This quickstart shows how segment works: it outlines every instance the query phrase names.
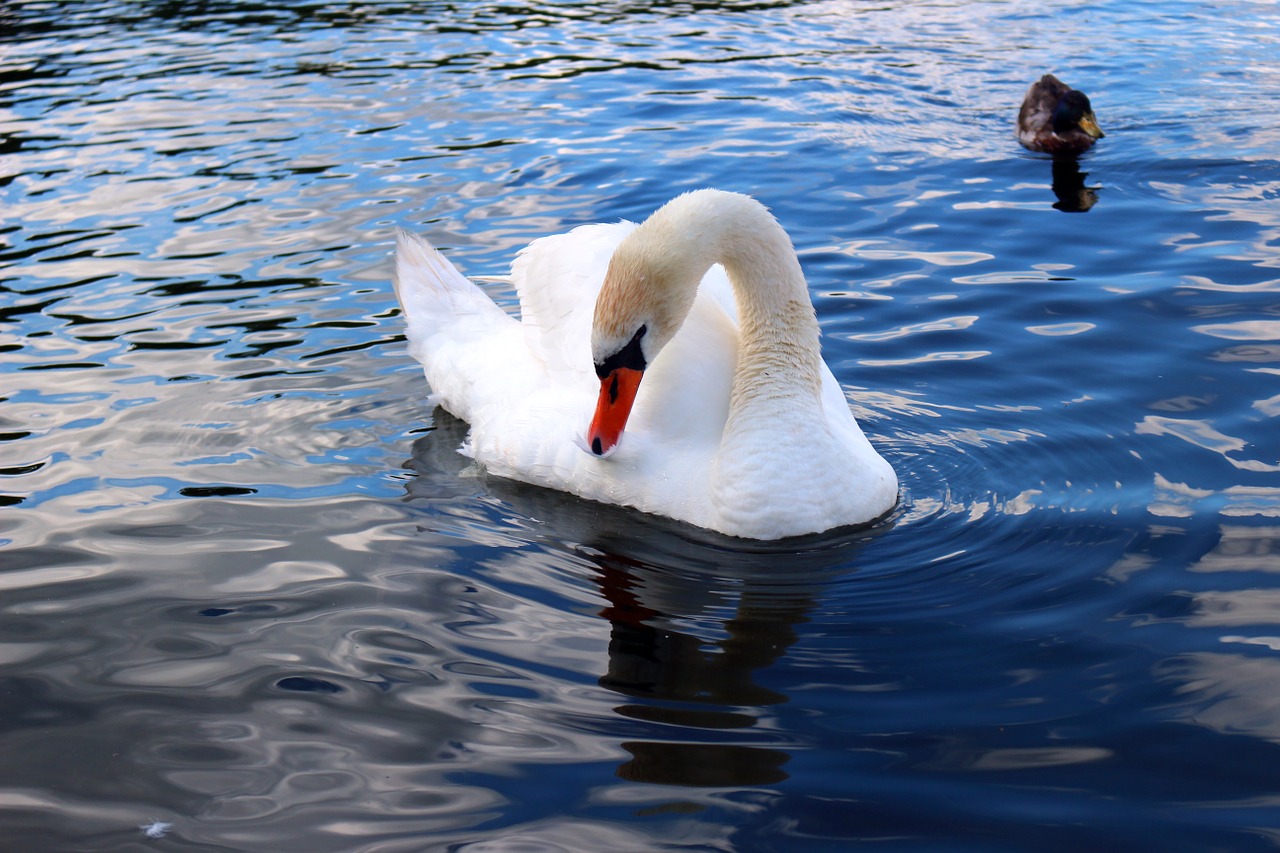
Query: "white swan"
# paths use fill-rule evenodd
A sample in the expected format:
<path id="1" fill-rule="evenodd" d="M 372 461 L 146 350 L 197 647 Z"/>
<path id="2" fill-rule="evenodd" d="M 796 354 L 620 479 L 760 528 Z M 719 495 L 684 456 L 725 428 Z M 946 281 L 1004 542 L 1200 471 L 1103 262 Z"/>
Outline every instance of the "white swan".
<path id="1" fill-rule="evenodd" d="M 436 403 L 471 425 L 463 452 L 493 474 L 670 517 L 737 537 L 774 539 L 872 521 L 890 510 L 898 499 L 896 474 L 864 437 L 835 378 L 820 356 L 819 329 L 802 270 L 788 236 L 764 206 L 746 195 L 701 189 L 676 197 L 639 226 L 628 222 L 592 225 L 533 241 L 512 262 L 512 279 L 520 299 L 521 320 L 509 316 L 425 241 L 401 230 L 396 247 L 396 292 L 406 315 L 411 352 L 422 364 Z"/>

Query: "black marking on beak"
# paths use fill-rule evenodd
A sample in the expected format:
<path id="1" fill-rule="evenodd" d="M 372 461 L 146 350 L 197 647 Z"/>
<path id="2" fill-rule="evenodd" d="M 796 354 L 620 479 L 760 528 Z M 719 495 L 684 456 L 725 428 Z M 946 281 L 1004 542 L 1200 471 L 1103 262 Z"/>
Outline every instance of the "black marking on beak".
<path id="1" fill-rule="evenodd" d="M 646 364 L 645 357 L 641 348 L 641 341 L 647 330 L 647 325 L 642 325 L 635 333 L 630 341 L 622 348 L 602 361 L 595 364 L 595 370 L 598 378 L 603 379 L 620 367 L 641 371 L 645 370 Z M 616 397 L 616 380 L 615 388 L 611 393 Z"/>
<path id="2" fill-rule="evenodd" d="M 591 450 L 595 456 L 603 456 L 603 450 L 602 443 L 599 437 L 592 440 Z"/>

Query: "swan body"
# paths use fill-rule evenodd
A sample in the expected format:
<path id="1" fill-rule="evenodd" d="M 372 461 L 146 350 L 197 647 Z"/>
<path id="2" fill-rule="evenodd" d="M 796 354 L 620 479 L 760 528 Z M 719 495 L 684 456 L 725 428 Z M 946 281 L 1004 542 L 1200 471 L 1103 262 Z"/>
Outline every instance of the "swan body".
<path id="1" fill-rule="evenodd" d="M 517 254 L 510 273 L 520 300 L 521 319 L 510 317 L 423 239 L 401 231 L 396 250 L 396 290 L 407 320 L 410 351 L 421 363 L 437 403 L 471 425 L 462 452 L 493 474 L 677 519 L 734 536 L 768 540 L 872 521 L 891 509 L 897 501 L 897 476 L 860 430 L 839 385 L 820 356 L 818 322 L 789 236 L 763 206 L 749 196 L 701 189 L 674 198 L 643 223 L 596 224 L 536 240 Z"/>
<path id="2" fill-rule="evenodd" d="M 1096 140 L 1105 136 L 1098 124 L 1089 99 L 1085 94 L 1071 88 L 1051 74 L 1046 74 L 1029 87 L 1017 119 L 1017 135 L 1021 144 L 1030 150 L 1068 157 L 1078 156 L 1093 146 Z"/>

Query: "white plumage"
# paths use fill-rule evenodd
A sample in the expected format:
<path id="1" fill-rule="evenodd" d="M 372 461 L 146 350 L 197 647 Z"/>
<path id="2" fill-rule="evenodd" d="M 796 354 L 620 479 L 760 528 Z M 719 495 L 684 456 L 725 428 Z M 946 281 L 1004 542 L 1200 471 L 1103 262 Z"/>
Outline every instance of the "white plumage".
<path id="1" fill-rule="evenodd" d="M 426 241 L 401 231 L 396 247 L 396 290 L 407 320 L 411 354 L 421 362 L 436 402 L 471 425 L 464 452 L 493 474 L 667 516 L 735 536 L 773 539 L 875 520 L 897 502 L 897 476 L 861 433 L 840 387 L 818 353 L 816 317 L 789 238 L 763 206 L 744 195 L 704 190 L 679 196 L 639 226 L 629 222 L 589 225 L 532 242 L 512 262 L 512 279 L 520 299 L 521 319 L 510 317 Z M 608 395 L 594 369 L 639 332 L 647 365 L 620 444 L 606 459 L 590 452 L 583 437 L 598 401 Z"/>

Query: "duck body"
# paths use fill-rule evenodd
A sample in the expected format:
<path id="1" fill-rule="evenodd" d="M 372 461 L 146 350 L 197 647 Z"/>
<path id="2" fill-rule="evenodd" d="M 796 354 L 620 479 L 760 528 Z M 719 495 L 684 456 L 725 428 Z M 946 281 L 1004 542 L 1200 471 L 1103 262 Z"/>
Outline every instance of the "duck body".
<path id="1" fill-rule="evenodd" d="M 726 534 L 753 539 L 775 539 L 874 521 L 897 503 L 897 475 L 862 434 L 839 384 L 820 357 L 816 316 L 790 240 L 765 207 L 747 196 L 702 189 L 676 198 L 643 223 L 599 224 L 536 240 L 517 255 L 510 273 L 520 299 L 521 318 L 510 317 L 423 239 L 401 232 L 396 252 L 396 289 L 407 320 L 410 352 L 421 362 L 437 403 L 471 425 L 462 451 L 492 474 L 665 516 Z"/>
<path id="2" fill-rule="evenodd" d="M 1021 144 L 1030 150 L 1065 157 L 1075 157 L 1090 149 L 1098 139 L 1105 135 L 1098 124 L 1088 97 L 1083 93 L 1073 89 L 1051 74 L 1046 74 L 1029 87 L 1017 119 L 1017 136 Z"/>

